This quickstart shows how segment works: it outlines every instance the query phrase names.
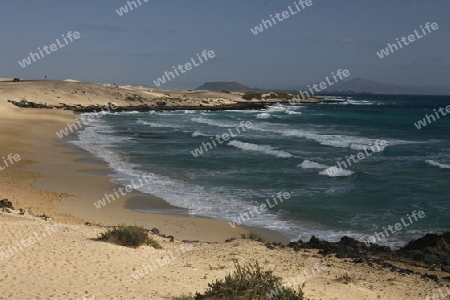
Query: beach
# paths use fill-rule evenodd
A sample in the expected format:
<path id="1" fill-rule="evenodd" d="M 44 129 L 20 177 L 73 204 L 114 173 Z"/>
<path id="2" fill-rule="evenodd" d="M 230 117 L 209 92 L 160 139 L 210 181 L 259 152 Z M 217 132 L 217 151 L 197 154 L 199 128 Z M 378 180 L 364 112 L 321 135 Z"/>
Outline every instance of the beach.
<path id="1" fill-rule="evenodd" d="M 288 280 L 319 264 L 324 267 L 322 271 L 307 278 L 304 290 L 308 299 L 423 299 L 436 293 L 437 289 L 449 283 L 441 279 L 449 273 L 417 267 L 417 272 L 434 274 L 439 278 L 438 282 L 413 274 L 400 273 L 382 265 L 371 265 L 319 254 L 317 250 L 295 250 L 281 247 L 272 250 L 263 243 L 240 238 L 252 230 L 270 242 L 288 243 L 290 238 L 278 232 L 254 227 L 232 227 L 228 222 L 207 217 L 195 217 L 182 213 L 183 209 L 167 202 L 162 198 L 134 191 L 119 197 L 99 209 L 92 204 L 121 187 L 108 177 L 113 171 L 105 162 L 58 137 L 57 132 L 76 121 L 73 111 L 58 109 L 32 109 L 16 107 L 6 101 L 24 99 L 48 105 L 104 105 L 111 102 L 124 106 L 131 104 L 123 99 L 126 95 L 144 95 L 156 103 L 168 93 L 173 97 L 180 97 L 180 103 L 171 102 L 172 105 L 231 104 L 240 97 L 233 95 L 228 96 L 215 92 L 156 91 L 135 87 L 121 87 L 64 81 L 49 82 L 0 82 L 0 130 L 1 157 L 18 154 L 21 158 L 0 171 L 0 199 L 6 198 L 14 204 L 15 212 L 0 212 L 0 223 L 3 231 L 0 251 L 20 244 L 20 240 L 35 236 L 35 242 L 11 252 L 9 257 L 0 260 L 3 273 L 0 277 L 4 288 L 0 299 L 83 299 L 169 299 L 204 291 L 210 282 L 223 277 L 234 270 L 234 263 L 258 262 L 266 269 L 275 270 L 276 274 Z M 118 224 L 141 225 L 148 229 L 154 228 L 175 239 L 154 236 L 164 248 L 159 250 L 146 246 L 135 249 L 92 240 L 106 227 Z M 179 249 L 183 246 L 192 245 L 192 250 L 175 257 L 166 265 L 139 279 L 135 279 L 132 274 L 148 262 L 166 256 L 168 251 Z M 352 279 L 346 284 L 339 279 L 345 274 L 350 274 Z M 142 207 L 152 210 L 156 213 L 137 211 Z M 22 216 L 18 212 L 19 207 L 27 210 Z M 76 132 L 66 138 L 76 138 Z M 51 232 L 46 226 L 54 224 Z"/>

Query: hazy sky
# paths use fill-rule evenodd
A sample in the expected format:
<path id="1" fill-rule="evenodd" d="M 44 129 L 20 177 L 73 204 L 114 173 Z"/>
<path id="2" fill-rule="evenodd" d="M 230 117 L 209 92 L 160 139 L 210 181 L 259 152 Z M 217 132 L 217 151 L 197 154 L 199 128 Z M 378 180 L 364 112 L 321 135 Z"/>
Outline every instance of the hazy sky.
<path id="1" fill-rule="evenodd" d="M 309 7 L 257 35 L 249 30 L 260 24 L 262 19 L 268 20 L 270 14 L 280 13 L 294 7 L 294 0 L 229 0 L 225 1 L 203 0 L 150 0 L 120 17 L 115 10 L 128 3 L 122 0 L 0 0 L 1 46 L 0 77 L 44 78 L 47 73 L 53 79 L 69 78 L 93 82 L 148 85 L 178 64 L 185 64 L 203 50 L 214 50 L 215 58 L 181 75 L 163 86 L 167 88 L 194 88 L 208 81 L 236 81 L 251 87 L 270 88 L 296 88 L 319 81 L 339 69 L 349 69 L 352 78 L 360 77 L 387 83 L 449 87 L 450 69 L 450 0 L 313 0 Z M 375 54 L 397 38 L 409 35 L 427 22 L 438 22 L 439 29 L 382 59 Z M 45 45 L 49 46 L 69 31 L 79 31 L 82 37 L 22 69 L 18 62 Z"/>

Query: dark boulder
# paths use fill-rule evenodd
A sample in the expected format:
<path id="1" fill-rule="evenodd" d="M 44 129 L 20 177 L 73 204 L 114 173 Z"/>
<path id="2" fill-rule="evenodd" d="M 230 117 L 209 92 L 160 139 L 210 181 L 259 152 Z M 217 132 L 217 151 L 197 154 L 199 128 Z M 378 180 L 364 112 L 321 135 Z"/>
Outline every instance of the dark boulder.
<path id="1" fill-rule="evenodd" d="M 6 208 L 14 210 L 14 208 L 11 202 L 9 201 L 7 200 L 9 199 L 2 199 L 4 200 L 0 200 L 0 208 Z"/>

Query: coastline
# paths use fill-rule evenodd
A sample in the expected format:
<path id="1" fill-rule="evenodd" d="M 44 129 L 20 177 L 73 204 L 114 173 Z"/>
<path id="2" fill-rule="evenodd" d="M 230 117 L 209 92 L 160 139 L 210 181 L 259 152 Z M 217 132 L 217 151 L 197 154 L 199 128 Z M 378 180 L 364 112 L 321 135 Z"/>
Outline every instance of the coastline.
<path id="1" fill-rule="evenodd" d="M 88 222 L 99 223 L 109 226 L 120 224 L 134 224 L 141 225 L 149 229 L 156 227 L 162 232 L 173 235 L 178 240 L 197 240 L 207 242 L 222 242 L 229 238 L 237 238 L 242 234 L 248 234 L 248 229 L 240 228 L 233 229 L 227 222 L 206 218 L 175 213 L 171 214 L 169 210 L 176 210 L 183 209 L 172 206 L 160 198 L 134 191 L 99 209 L 92 204 L 102 198 L 105 193 L 111 193 L 120 186 L 112 182 L 110 177 L 104 173 L 115 173 L 105 162 L 99 160 L 81 149 L 76 149 L 75 154 L 73 148 L 55 138 L 51 141 L 45 141 L 46 146 L 40 146 L 41 151 L 38 151 L 29 158 L 39 163 L 25 169 L 44 175 L 45 177 L 38 179 L 34 186 L 41 189 L 51 190 L 60 193 L 73 195 L 61 201 L 58 209 L 68 214 L 84 219 Z M 286 242 L 286 238 L 280 234 L 258 229 L 270 241 L 278 242 L 282 241 Z M 165 210 L 167 213 L 149 213 L 137 211 L 135 205 L 145 203 L 146 209 Z M 64 124 L 55 124 L 54 132 Z"/>
<path id="2" fill-rule="evenodd" d="M 222 242 L 230 238 L 239 238 L 242 234 L 246 234 L 250 231 L 256 231 L 270 242 L 289 242 L 288 238 L 277 232 L 259 228 L 243 227 L 232 228 L 227 222 L 204 217 L 192 216 L 178 212 L 181 208 L 174 207 L 162 199 L 134 191 L 99 209 L 92 204 L 121 185 L 112 182 L 108 174 L 115 173 L 106 163 L 92 156 L 85 151 L 60 140 L 51 135 L 65 126 L 61 121 L 46 126 L 44 130 L 37 126 L 32 129 L 29 148 L 23 158 L 31 163 L 22 169 L 34 174 L 36 181 L 31 184 L 33 188 L 58 194 L 60 199 L 49 205 L 39 204 L 43 209 L 39 209 L 26 203 L 19 205 L 23 207 L 30 207 L 36 215 L 46 214 L 60 221 L 67 221 L 82 224 L 87 222 L 109 226 L 120 224 L 138 224 L 150 229 L 155 228 L 180 240 L 197 240 L 205 242 Z M 164 210 L 160 213 L 139 212 L 135 209 L 137 205 L 150 210 Z M 66 112 L 61 115 L 67 116 L 70 122 L 76 121 L 74 115 L 70 112 L 68 116 Z M 38 110 L 36 114 L 48 115 L 48 112 Z M 173 214 L 169 212 L 175 210 Z"/>
<path id="3" fill-rule="evenodd" d="M 324 264 L 327 268 L 323 273 L 307 278 L 304 290 L 309 299 L 420 299 L 433 294 L 448 282 L 442 278 L 448 274 L 429 267 L 402 264 L 403 269 L 398 270 L 378 258 L 365 262 L 350 256 L 342 257 L 324 254 L 322 249 L 303 247 L 302 242 L 290 247 L 258 242 L 240 238 L 240 233 L 248 233 L 248 228 L 233 229 L 227 222 L 175 214 L 154 214 L 139 212 L 128 209 L 151 202 L 157 209 L 173 209 L 161 199 L 137 193 L 131 193 L 100 209 L 96 209 L 92 203 L 118 186 L 106 175 L 112 171 L 105 163 L 76 148 L 70 147 L 59 141 L 55 133 L 75 120 L 72 111 L 21 109 L 6 103 L 6 99 L 0 103 L 0 112 L 4 117 L 0 119 L 2 155 L 20 154 L 22 160 L 1 171 L 0 182 L 1 198 L 8 198 L 16 208 L 27 208 L 31 214 L 19 215 L 15 212 L 10 213 L 0 212 L 0 221 L 3 231 L 0 252 L 36 231 L 51 224 L 57 225 L 58 230 L 49 237 L 5 259 L 1 256 L 0 264 L 4 270 L 4 275 L 0 277 L 5 286 L 4 296 L 10 299 L 77 299 L 85 295 L 93 295 L 98 299 L 172 299 L 187 294 L 204 291 L 209 283 L 222 278 L 235 270 L 235 262 L 242 264 L 259 262 L 265 270 L 273 270 L 287 282 L 312 268 L 317 264 Z M 152 235 L 165 248 L 159 251 L 150 247 L 129 248 L 93 240 L 104 229 L 104 225 L 115 225 L 126 222 L 143 224 L 150 229 L 156 226 L 162 233 L 174 235 L 175 241 Z M 201 241 L 193 243 L 193 251 L 139 280 L 132 278 L 131 274 L 146 264 L 185 244 L 180 240 Z M 442 279 L 437 282 L 424 275 L 429 273 Z M 345 274 L 351 278 L 349 283 L 342 283 Z M 50 216 L 46 221 L 38 215 Z M 69 103 L 74 99 L 57 100 Z M 263 233 L 255 230 L 257 234 L 266 237 Z M 228 242 L 224 241 L 233 237 L 237 238 Z"/>

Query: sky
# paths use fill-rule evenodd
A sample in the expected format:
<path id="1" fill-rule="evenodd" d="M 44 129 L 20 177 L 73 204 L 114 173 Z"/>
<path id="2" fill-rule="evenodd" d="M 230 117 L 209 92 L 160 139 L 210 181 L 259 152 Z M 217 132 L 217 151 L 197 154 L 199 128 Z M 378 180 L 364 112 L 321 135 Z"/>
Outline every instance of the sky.
<path id="1" fill-rule="evenodd" d="M 289 10 L 289 5 L 295 11 L 294 0 L 229 0 L 225 1 L 205 0 L 140 0 L 137 7 L 121 16 L 115 11 L 128 4 L 125 0 L 0 0 L 0 23 L 3 29 L 1 33 L 0 77 L 12 77 L 42 79 L 47 75 L 52 79 L 73 79 L 92 82 L 155 86 L 154 80 L 173 70 L 172 66 L 184 65 L 204 50 L 212 50 L 216 54 L 213 58 L 169 81 L 162 88 L 193 89 L 208 81 L 235 81 L 250 87 L 270 89 L 294 89 L 323 80 L 339 69 L 348 69 L 351 78 L 364 78 L 381 82 L 405 85 L 449 87 L 450 69 L 450 0 L 311 0 L 312 4 L 299 12 L 254 36 L 250 29 L 261 24 L 261 20 L 270 20 L 269 16 Z M 412 34 L 428 22 L 436 22 L 440 28 L 381 59 L 376 53 L 402 37 Z M 57 37 L 64 46 L 23 68 L 18 63 L 40 48 L 56 43 Z M 80 33 L 80 38 L 64 45 L 62 37 L 70 31 Z"/>

